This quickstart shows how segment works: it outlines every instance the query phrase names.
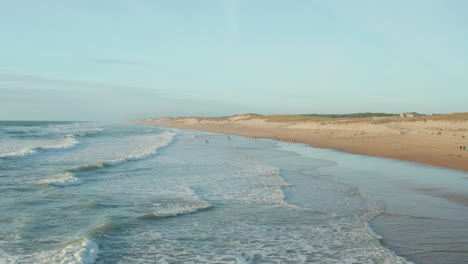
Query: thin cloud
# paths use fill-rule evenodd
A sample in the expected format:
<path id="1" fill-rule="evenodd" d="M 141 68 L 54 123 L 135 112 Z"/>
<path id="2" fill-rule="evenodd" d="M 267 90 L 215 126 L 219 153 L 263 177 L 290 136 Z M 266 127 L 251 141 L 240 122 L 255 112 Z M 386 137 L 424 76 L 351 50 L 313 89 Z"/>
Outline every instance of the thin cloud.
<path id="1" fill-rule="evenodd" d="M 24 82 L 33 83 L 54 83 L 61 82 L 58 80 L 32 75 L 24 74 L 12 73 L 7 71 L 1 72 L 0 70 L 0 83 L 5 82 L 12 83 L 26 83 Z"/>
<path id="2" fill-rule="evenodd" d="M 0 87 L 0 94 L 5 95 L 20 95 L 22 96 L 27 95 L 31 96 L 32 94 L 33 96 L 40 95 L 51 95 L 56 94 L 61 91 L 57 90 L 49 89 L 34 89 L 17 87 L 13 86 L 8 86 L 10 87 Z"/>
<path id="3" fill-rule="evenodd" d="M 125 59 L 105 58 L 93 58 L 89 60 L 89 62 L 97 64 L 117 65 L 125 65 L 144 66 L 151 66 L 151 64 L 147 62 L 142 61 Z"/>
<path id="4" fill-rule="evenodd" d="M 126 94 L 134 96 L 139 96 L 158 95 L 169 94 L 169 90 L 151 88 L 138 86 L 119 84 L 91 82 L 75 80 L 59 79 L 19 73 L 0 73 L 0 88 L 14 87 L 20 90 L 29 89 L 42 89 L 64 91 L 78 90 L 82 91 L 107 92 L 114 94 Z"/>

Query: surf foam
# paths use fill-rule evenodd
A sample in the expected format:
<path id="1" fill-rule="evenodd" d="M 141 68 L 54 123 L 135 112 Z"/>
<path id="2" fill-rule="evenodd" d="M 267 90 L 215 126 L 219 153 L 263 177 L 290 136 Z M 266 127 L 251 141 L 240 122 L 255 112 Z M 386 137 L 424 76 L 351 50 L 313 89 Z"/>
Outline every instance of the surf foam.
<path id="1" fill-rule="evenodd" d="M 49 179 L 44 179 L 37 182 L 40 184 L 45 184 L 63 187 L 68 186 L 80 185 L 82 182 L 81 180 L 75 177 L 72 173 L 68 172 L 61 174 Z"/>
<path id="2" fill-rule="evenodd" d="M 92 164 L 85 165 L 74 168 L 68 169 L 67 172 L 71 172 L 91 170 L 107 167 L 119 165 L 128 162 L 140 160 L 145 159 L 156 154 L 159 149 L 168 145 L 171 143 L 175 134 L 169 132 L 165 132 L 165 133 L 158 135 L 158 141 L 154 144 L 147 146 L 142 150 L 136 153 L 129 153 L 128 156 L 111 160 L 103 161 Z"/>
<path id="3" fill-rule="evenodd" d="M 98 245 L 91 240 L 84 238 L 79 238 L 66 246 L 61 250 L 44 252 L 37 255 L 37 257 L 40 262 L 38 263 L 46 263 L 69 264 L 93 264 L 96 260 L 99 252 Z"/>
<path id="4" fill-rule="evenodd" d="M 41 146 L 33 146 L 20 149 L 20 150 L 4 154 L 0 154 L 0 158 L 6 159 L 17 158 L 22 158 L 42 152 L 54 150 L 58 150 L 67 149 L 71 148 L 79 144 L 79 141 L 75 139 L 73 135 L 69 134 L 64 137 L 58 142 L 54 144 Z"/>
<path id="5" fill-rule="evenodd" d="M 99 253 L 99 249 L 97 244 L 91 240 L 86 238 L 78 238 L 61 249 L 43 251 L 31 254 L 19 255 L 20 254 L 11 255 L 0 250 L 0 264 L 94 264 L 96 261 Z"/>
<path id="6" fill-rule="evenodd" d="M 155 204 L 156 207 L 160 207 L 151 213 L 143 216 L 141 218 L 168 217 L 172 217 L 176 216 L 181 215 L 191 214 L 201 210 L 208 209 L 213 207 L 213 205 L 206 201 L 196 194 L 193 188 L 186 187 L 182 187 L 183 194 L 181 198 L 183 202 L 176 203 L 162 204 Z"/>
<path id="7" fill-rule="evenodd" d="M 211 208 L 212 206 L 211 204 L 205 201 L 200 201 L 197 203 L 192 205 L 180 206 L 175 206 L 172 208 L 163 209 L 155 211 L 150 214 L 156 217 L 171 217 L 181 215 L 191 214 L 201 210 Z"/>

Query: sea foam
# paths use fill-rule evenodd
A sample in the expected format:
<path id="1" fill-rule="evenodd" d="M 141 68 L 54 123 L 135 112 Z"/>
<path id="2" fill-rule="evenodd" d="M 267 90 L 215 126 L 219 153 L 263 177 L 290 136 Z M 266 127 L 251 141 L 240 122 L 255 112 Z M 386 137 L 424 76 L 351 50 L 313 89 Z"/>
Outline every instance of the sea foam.
<path id="1" fill-rule="evenodd" d="M 32 155 L 37 154 L 41 152 L 57 150 L 68 149 L 73 147 L 80 143 L 75 139 L 73 135 L 69 134 L 64 137 L 53 144 L 46 145 L 40 146 L 32 146 L 21 149 L 10 153 L 0 154 L 0 158 L 6 159 L 23 158 Z"/>
<path id="2" fill-rule="evenodd" d="M 146 219 L 156 218 L 163 217 L 172 217 L 176 216 L 181 215 L 191 214 L 201 210 L 208 209 L 214 206 L 201 198 L 192 188 L 186 187 L 181 187 L 180 190 L 184 193 L 181 197 L 183 202 L 166 204 L 154 204 L 157 209 L 150 213 L 142 216 L 139 218 Z"/>
<path id="3" fill-rule="evenodd" d="M 72 264 L 94 264 L 96 261 L 99 253 L 99 249 L 97 244 L 91 240 L 86 238 L 79 238 L 71 242 L 61 249 L 55 249 L 38 252 L 31 254 L 21 255 L 17 254 L 13 255 L 8 254 L 0 250 L 0 264 Z"/>
<path id="4" fill-rule="evenodd" d="M 69 264 L 92 264 L 96 262 L 97 256 L 99 252 L 98 245 L 91 240 L 86 238 L 80 238 L 73 241 L 62 249 L 54 251 L 50 251 L 39 253 L 37 257 L 38 261 L 37 263 L 46 263 Z"/>
<path id="5" fill-rule="evenodd" d="M 84 165 L 73 168 L 67 170 L 67 172 L 72 172 L 92 170 L 101 168 L 105 167 L 109 167 L 119 165 L 127 162 L 140 160 L 145 159 L 156 154 L 157 154 L 157 150 L 168 145 L 173 141 L 174 133 L 166 132 L 158 135 L 157 142 L 152 144 L 147 145 L 145 148 L 141 149 L 136 152 L 130 152 L 127 156 L 109 160 L 97 162 L 98 163 Z"/>
<path id="6" fill-rule="evenodd" d="M 45 184 L 63 187 L 68 186 L 81 185 L 82 181 L 74 176 L 71 172 L 65 172 L 67 173 L 60 174 L 54 177 L 47 179 L 40 180 L 36 183 L 42 184 Z"/>
<path id="7" fill-rule="evenodd" d="M 175 205 L 171 208 L 162 209 L 154 211 L 151 213 L 147 215 L 142 216 L 141 218 L 165 217 L 171 217 L 181 215 L 191 214 L 201 210 L 207 209 L 212 207 L 212 204 L 209 203 L 205 201 L 200 201 L 196 203 L 191 205 Z"/>

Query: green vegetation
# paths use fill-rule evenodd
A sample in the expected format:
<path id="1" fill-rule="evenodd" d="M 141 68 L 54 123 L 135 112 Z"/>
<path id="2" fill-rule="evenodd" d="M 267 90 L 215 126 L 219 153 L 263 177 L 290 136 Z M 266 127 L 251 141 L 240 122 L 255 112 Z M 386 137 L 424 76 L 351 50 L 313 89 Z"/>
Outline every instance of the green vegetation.
<path id="1" fill-rule="evenodd" d="M 370 122 L 374 124 L 381 124 L 391 122 L 414 122 L 431 120 L 450 121 L 468 121 L 468 112 L 464 113 L 443 114 L 431 115 L 424 115 L 419 117 L 409 118 L 400 118 L 399 114 L 383 113 L 375 113 L 368 112 L 364 113 L 338 114 L 308 114 L 288 115 L 284 114 L 268 115 L 261 115 L 253 113 L 239 115 L 220 117 L 192 117 L 199 121 L 203 120 L 216 121 L 222 121 L 229 120 L 236 117 L 241 117 L 242 120 L 257 119 L 262 119 L 271 122 L 296 122 L 307 121 L 330 122 L 336 121 L 342 123 Z"/>
<path id="2" fill-rule="evenodd" d="M 268 115 L 266 116 L 261 116 L 261 118 L 271 122 L 296 121 L 322 121 L 327 120 L 330 118 L 317 116 L 309 115 Z"/>
<path id="3" fill-rule="evenodd" d="M 326 120 L 332 121 L 338 119 L 363 119 L 368 120 L 374 117 L 394 117 L 398 116 L 397 114 L 379 113 L 353 113 L 351 114 L 312 114 L 290 115 L 274 115 L 262 116 L 262 118 L 272 122 L 291 121 L 328 121 Z"/>
<path id="4" fill-rule="evenodd" d="M 441 114 L 428 115 L 415 118 L 408 118 L 408 120 L 411 119 L 415 119 L 415 121 L 427 120 L 431 120 L 450 121 L 468 121 L 468 112 L 465 112 L 461 113 Z"/>
<path id="5" fill-rule="evenodd" d="M 342 114 L 308 114 L 304 116 L 308 116 L 323 117 L 328 118 L 356 118 L 375 117 L 381 117 L 398 116 L 398 114 L 380 113 L 376 113 L 364 112 L 366 113 L 362 113 Z"/>

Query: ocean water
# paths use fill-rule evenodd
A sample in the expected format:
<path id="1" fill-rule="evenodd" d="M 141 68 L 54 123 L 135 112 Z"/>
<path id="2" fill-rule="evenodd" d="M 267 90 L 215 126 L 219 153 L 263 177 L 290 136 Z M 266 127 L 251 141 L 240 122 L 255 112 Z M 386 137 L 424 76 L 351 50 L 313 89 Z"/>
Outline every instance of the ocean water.
<path id="1" fill-rule="evenodd" d="M 305 145 L 185 130 L 159 128 L 141 125 L 80 122 L 26 122 L 0 121 L 0 263 L 414 263 L 461 263 L 468 258 L 468 210 L 466 201 L 468 174 L 458 171 L 309 147 Z"/>

